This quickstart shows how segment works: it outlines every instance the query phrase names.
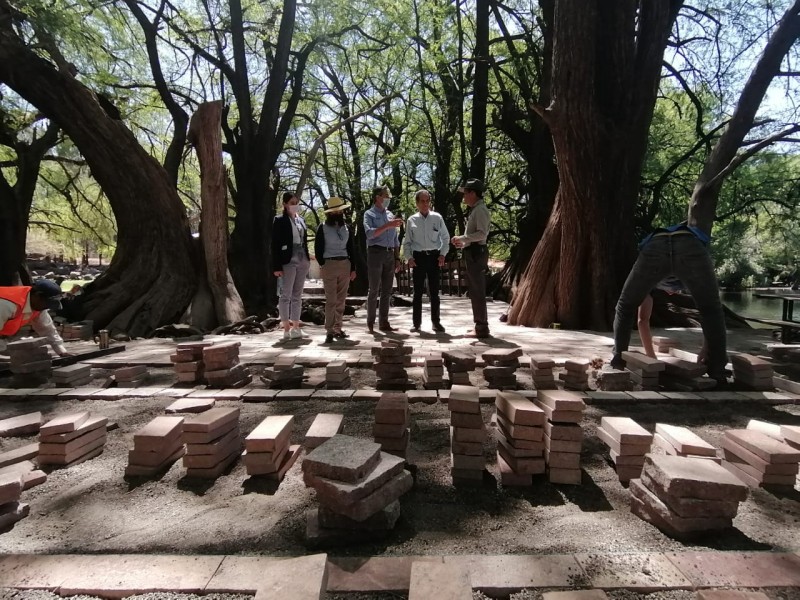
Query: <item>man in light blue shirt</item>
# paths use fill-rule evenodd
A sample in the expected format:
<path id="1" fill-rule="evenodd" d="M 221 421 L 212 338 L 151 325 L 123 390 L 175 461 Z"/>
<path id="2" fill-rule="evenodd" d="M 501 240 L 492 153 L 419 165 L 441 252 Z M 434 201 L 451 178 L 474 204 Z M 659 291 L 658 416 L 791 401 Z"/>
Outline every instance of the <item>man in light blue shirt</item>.
<path id="1" fill-rule="evenodd" d="M 367 303 L 367 325 L 369 332 L 373 334 L 378 302 L 378 298 L 380 294 L 379 329 L 388 332 L 395 331 L 388 321 L 390 303 L 395 273 L 400 267 L 399 251 L 400 247 L 398 229 L 403 223 L 402 217 L 396 217 L 388 210 L 391 200 L 391 194 L 387 186 L 374 188 L 373 195 L 374 205 L 364 213 L 363 223 L 367 242 L 367 258 L 369 289 Z"/>
<path id="2" fill-rule="evenodd" d="M 403 246 L 403 254 L 413 271 L 413 292 L 412 313 L 413 325 L 410 331 L 419 332 L 421 327 L 422 313 L 422 297 L 426 279 L 431 307 L 431 317 L 433 330 L 442 334 L 445 330 L 440 321 L 440 300 L 439 296 L 440 278 L 440 269 L 444 264 L 449 245 L 449 234 L 443 219 L 440 214 L 431 210 L 431 195 L 427 190 L 421 189 L 414 194 L 418 212 L 408 218 Z"/>

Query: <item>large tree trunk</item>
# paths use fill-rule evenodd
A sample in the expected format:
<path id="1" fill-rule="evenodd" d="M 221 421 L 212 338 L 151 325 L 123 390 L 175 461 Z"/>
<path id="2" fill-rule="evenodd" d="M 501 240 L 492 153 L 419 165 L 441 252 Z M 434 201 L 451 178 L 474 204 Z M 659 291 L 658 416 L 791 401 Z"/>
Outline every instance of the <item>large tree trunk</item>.
<path id="1" fill-rule="evenodd" d="M 225 170 L 222 161 L 221 121 L 222 101 L 215 101 L 200 105 L 191 120 L 189 130 L 189 141 L 196 148 L 201 172 L 201 223 L 200 236 L 202 242 L 209 286 L 213 297 L 216 317 L 218 325 L 227 325 L 244 319 L 245 314 L 242 302 L 228 270 L 227 255 L 228 228 L 226 184 Z"/>
<path id="2" fill-rule="evenodd" d="M 27 48 L 14 32 L 11 20 L 12 11 L 5 0 L 0 0 L 0 80 L 57 123 L 73 141 L 85 158 L 96 180 L 106 194 L 115 216 L 118 229 L 117 250 L 107 271 L 87 287 L 84 308 L 97 327 L 126 332 L 133 337 L 145 335 L 158 326 L 175 321 L 190 301 L 195 287 L 195 279 L 190 256 L 190 235 L 184 208 L 166 172 L 139 144 L 129 129 L 106 114 L 91 91 L 69 74 L 58 70 Z"/>
<path id="3" fill-rule="evenodd" d="M 46 153 L 57 143 L 60 130 L 56 124 L 50 124 L 43 135 L 28 142 L 19 140 L 16 132 L 9 129 L 0 122 L 0 132 L 3 144 L 12 147 L 16 154 L 15 180 L 12 186 L 0 172 L 0 285 L 4 286 L 19 285 L 27 274 L 26 261 L 26 243 L 30 212 L 38 179 L 41 162 Z"/>
<path id="4" fill-rule="evenodd" d="M 542 327 L 557 321 L 567 328 L 588 328 L 602 330 L 609 328 L 617 295 L 633 257 L 633 216 L 650 123 L 655 103 L 664 49 L 681 0 L 653 0 L 587 3 L 580 0 L 559 0 L 555 1 L 552 102 L 547 109 L 538 109 L 552 131 L 559 173 L 560 185 L 548 226 L 517 289 L 509 315 L 510 323 Z"/>

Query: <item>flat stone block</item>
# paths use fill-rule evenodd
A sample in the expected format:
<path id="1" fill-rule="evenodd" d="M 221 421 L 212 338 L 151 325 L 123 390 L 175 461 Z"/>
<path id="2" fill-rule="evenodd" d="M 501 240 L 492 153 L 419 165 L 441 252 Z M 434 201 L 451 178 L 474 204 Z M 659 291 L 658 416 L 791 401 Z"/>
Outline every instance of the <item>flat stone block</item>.
<path id="1" fill-rule="evenodd" d="M 800 587 L 800 558 L 797 554 L 770 552 L 694 552 L 688 551 L 679 553 L 666 553 L 667 558 L 689 579 L 692 586 L 699 588 L 720 587 L 747 588 Z"/>
<path id="2" fill-rule="evenodd" d="M 412 564 L 408 600 L 430 600 L 434 598 L 438 600 L 471 600 L 473 596 L 469 573 L 463 565 L 454 563 L 446 564 L 442 562 L 419 561 Z"/>
<path id="3" fill-rule="evenodd" d="M 591 589 L 587 590 L 575 590 L 556 592 L 546 592 L 542 594 L 542 600 L 607 600 L 608 597 L 604 591 L 599 589 Z"/>
<path id="4" fill-rule="evenodd" d="M 313 450 L 306 456 L 302 464 L 303 472 L 313 477 L 320 477 L 348 483 L 358 483 L 375 468 L 381 459 L 379 444 L 358 438 L 341 435 L 336 435 Z"/>
<path id="5" fill-rule="evenodd" d="M 583 569 L 592 587 L 607 589 L 627 589 L 639 592 L 651 592 L 669 589 L 691 588 L 691 583 L 683 574 L 663 553 L 614 553 L 612 554 L 576 554 L 575 559 Z"/>
<path id="6" fill-rule="evenodd" d="M 119 555 L 95 555 L 86 557 L 82 568 L 68 571 L 60 584 L 59 593 L 66 595 L 77 595 L 81 594 L 111 598 L 122 598 L 129 595 L 151 593 L 166 590 L 183 593 L 201 593 L 223 560 L 221 556 Z"/>
<path id="7" fill-rule="evenodd" d="M 0 420 L 0 437 L 13 437 L 23 435 L 29 435 L 38 433 L 42 424 L 43 420 L 41 412 L 35 412 Z"/>
<path id="8" fill-rule="evenodd" d="M 291 560 L 283 557 L 226 555 L 222 559 L 221 564 L 203 590 L 203 594 L 210 594 L 214 593 L 221 594 L 255 594 L 259 587 L 263 582 L 263 575 L 271 564 L 278 561 Z"/>
<path id="9" fill-rule="evenodd" d="M 744 484 L 719 465 L 709 460 L 698 458 L 689 458 L 648 454 L 645 459 L 644 472 L 668 493 L 675 496 L 712 500 L 743 500 L 747 497 L 748 489 Z"/>
<path id="10" fill-rule="evenodd" d="M 328 577 L 327 554 L 317 554 L 272 562 L 265 565 L 265 570 L 261 575 L 261 582 L 255 594 L 255 600 L 320 600 L 326 596 Z"/>
<path id="11" fill-rule="evenodd" d="M 500 556 L 470 555 L 444 556 L 444 564 L 458 564 L 464 566 L 470 574 L 472 586 L 490 596 L 502 596 L 519 591 L 524 588 L 570 588 L 576 578 L 583 578 L 584 574 L 580 566 L 572 555 L 531 556 L 527 555 L 504 555 Z"/>

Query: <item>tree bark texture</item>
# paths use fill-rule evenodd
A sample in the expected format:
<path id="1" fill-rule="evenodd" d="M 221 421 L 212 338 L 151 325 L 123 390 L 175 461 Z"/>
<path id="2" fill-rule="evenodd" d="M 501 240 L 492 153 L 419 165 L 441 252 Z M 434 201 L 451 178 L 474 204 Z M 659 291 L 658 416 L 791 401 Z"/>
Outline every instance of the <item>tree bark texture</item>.
<path id="1" fill-rule="evenodd" d="M 222 158 L 221 120 L 222 110 L 222 101 L 214 101 L 200 105 L 191 120 L 189 128 L 189 138 L 197 153 L 201 172 L 201 226 L 200 233 L 207 272 L 208 283 L 213 297 L 214 307 L 218 325 L 226 325 L 242 320 L 246 316 L 242 302 L 228 270 L 227 254 L 228 242 L 228 227 L 226 179 Z"/>
<path id="2" fill-rule="evenodd" d="M 782 63 L 791 48 L 800 36 L 800 0 L 798 0 L 785 13 L 772 35 L 741 93 L 732 117 L 708 158 L 694 188 L 688 214 L 689 225 L 698 227 L 710 236 L 716 212 L 716 207 L 720 192 L 725 179 L 732 171 L 730 167 L 746 136 L 753 126 L 756 114 L 773 79 L 780 72 Z"/>
<path id="3" fill-rule="evenodd" d="M 27 48 L 15 33 L 11 21 L 11 10 L 4 0 L 0 4 L 0 80 L 14 90 L 60 126 L 83 154 L 96 180 L 106 195 L 116 218 L 118 230 L 117 249 L 108 270 L 86 288 L 85 318 L 93 320 L 96 327 L 125 332 L 132 336 L 143 336 L 157 327 L 176 321 L 191 299 L 196 283 L 190 255 L 190 234 L 184 207 L 163 167 L 143 150 L 130 130 L 121 122 L 110 118 L 100 106 L 94 93 L 69 74 L 59 70 Z"/>
<path id="4" fill-rule="evenodd" d="M 618 2 L 555 0 L 551 105 L 537 108 L 552 132 L 560 183 L 549 222 L 516 291 L 508 320 L 514 324 L 545 327 L 556 321 L 566 328 L 609 329 L 618 293 L 634 258 L 633 215 L 666 43 L 681 4 L 681 0 L 627 0 Z"/>
<path id="5" fill-rule="evenodd" d="M 60 129 L 52 122 L 41 137 L 36 137 L 30 142 L 21 141 L 14 132 L 0 124 L 0 142 L 12 148 L 16 153 L 15 183 L 11 184 L 0 173 L 0 285 L 5 286 L 18 285 L 21 281 L 21 275 L 26 272 L 26 243 L 29 218 L 42 160 L 47 152 L 57 143 Z"/>

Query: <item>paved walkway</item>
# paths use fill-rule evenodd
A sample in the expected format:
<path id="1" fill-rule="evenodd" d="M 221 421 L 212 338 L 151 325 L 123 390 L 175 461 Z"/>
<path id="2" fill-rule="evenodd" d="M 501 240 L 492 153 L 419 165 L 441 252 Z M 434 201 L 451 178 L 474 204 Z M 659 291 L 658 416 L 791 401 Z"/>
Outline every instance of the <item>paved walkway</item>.
<path id="1" fill-rule="evenodd" d="M 364 308 L 359 308 L 354 317 L 346 317 L 345 328 L 352 338 L 329 345 L 324 344 L 325 332 L 322 326 L 308 325 L 303 328 L 311 337 L 299 340 L 282 341 L 282 332 L 277 331 L 258 335 L 228 336 L 205 336 L 207 340 L 228 341 L 235 340 L 241 342 L 240 355 L 242 362 L 259 365 L 271 365 L 279 354 L 295 356 L 297 362 L 306 366 L 321 366 L 333 359 L 345 359 L 352 365 L 363 359 L 365 367 L 372 363 L 370 348 L 384 339 L 397 339 L 413 346 L 415 355 L 458 349 L 478 355 L 492 347 L 520 347 L 526 355 L 542 355 L 552 357 L 558 361 L 599 357 L 608 360 L 613 342 L 609 332 L 571 331 L 513 326 L 500 322 L 500 316 L 508 310 L 508 304 L 500 302 L 488 302 L 489 321 L 493 337 L 481 341 L 464 337 L 464 333 L 473 327 L 469 299 L 444 297 L 442 301 L 442 322 L 447 331 L 442 335 L 432 332 L 427 305 L 423 307 L 423 333 L 411 333 L 411 307 L 391 307 L 390 323 L 400 331 L 386 335 L 376 330 L 375 335 L 367 333 Z M 132 341 L 124 352 L 85 361 L 99 367 L 112 367 L 127 364 L 146 364 L 152 366 L 172 366 L 168 355 L 174 351 L 175 342 L 170 338 Z M 763 352 L 766 344 L 772 341 L 769 330 L 759 329 L 729 331 L 729 350 Z M 654 335 L 665 335 L 675 339 L 683 350 L 697 351 L 703 339 L 699 329 L 654 330 Z M 71 347 L 78 351 L 97 347 L 88 342 L 80 342 Z M 639 343 L 634 331 L 632 344 Z"/>
<path id="2" fill-rule="evenodd" d="M 482 555 L 375 557 L 327 557 L 327 590 L 331 592 L 408 592 L 412 562 L 420 560 L 459 564 L 469 570 L 472 587 L 490 595 L 506 595 L 525 588 L 624 589 L 642 593 L 675 589 L 800 587 L 800 553 L 687 551 L 676 553 L 623 553 L 532 556 L 528 555 Z M 276 584 L 270 578 L 284 578 L 299 572 L 298 567 L 313 557 L 289 558 L 228 555 L 183 556 L 179 555 L 7 555 L 0 557 L 0 588 L 45 589 L 65 595 L 83 594 L 116 597 L 159 591 L 205 594 L 216 593 L 252 593 Z"/>

